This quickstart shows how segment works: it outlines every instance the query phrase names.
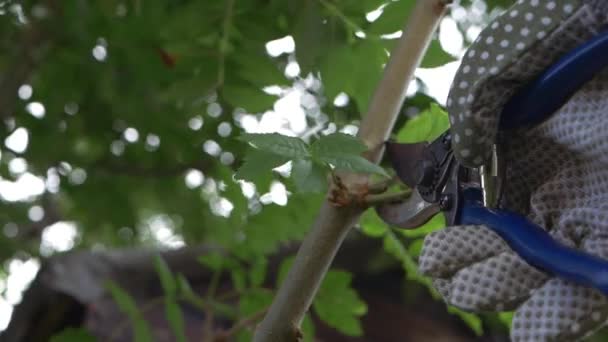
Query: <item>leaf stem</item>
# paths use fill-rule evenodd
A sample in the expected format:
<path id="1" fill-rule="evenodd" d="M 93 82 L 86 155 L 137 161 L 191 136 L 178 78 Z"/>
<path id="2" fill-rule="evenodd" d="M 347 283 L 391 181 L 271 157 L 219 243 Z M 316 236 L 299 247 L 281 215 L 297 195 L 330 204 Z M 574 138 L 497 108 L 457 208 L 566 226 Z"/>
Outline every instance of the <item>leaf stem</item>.
<path id="1" fill-rule="evenodd" d="M 230 37 L 230 32 L 232 24 L 234 6 L 235 0 L 227 0 L 222 28 L 222 35 L 221 39 L 219 43 L 219 60 L 218 73 L 217 86 L 219 87 L 223 86 L 225 79 L 225 61 L 229 43 Z"/>
<path id="2" fill-rule="evenodd" d="M 214 321 L 214 312 L 209 304 L 205 310 L 205 321 L 203 325 L 203 341 L 211 340 L 214 335 L 213 329 Z M 212 302 L 216 292 L 219 282 L 221 275 L 221 268 L 213 272 L 208 289 L 207 288 L 206 299 L 207 302 Z"/>
<path id="3" fill-rule="evenodd" d="M 220 332 L 214 341 L 226 341 L 230 338 L 235 336 L 242 329 L 255 324 L 258 321 L 264 316 L 268 309 L 269 308 L 265 308 L 249 316 L 242 319 L 242 320 L 238 321 L 229 329 L 221 333 Z"/>
<path id="4" fill-rule="evenodd" d="M 337 17 L 350 29 L 355 32 L 359 32 L 364 30 L 360 27 L 355 23 L 351 20 L 334 5 L 331 3 L 325 0 L 318 0 L 321 4 L 329 10 L 333 15 Z"/>
<path id="5" fill-rule="evenodd" d="M 369 207 L 389 202 L 392 202 L 408 198 L 411 194 L 411 190 L 405 190 L 399 192 L 370 195 L 366 196 L 364 200 L 364 204 Z"/>

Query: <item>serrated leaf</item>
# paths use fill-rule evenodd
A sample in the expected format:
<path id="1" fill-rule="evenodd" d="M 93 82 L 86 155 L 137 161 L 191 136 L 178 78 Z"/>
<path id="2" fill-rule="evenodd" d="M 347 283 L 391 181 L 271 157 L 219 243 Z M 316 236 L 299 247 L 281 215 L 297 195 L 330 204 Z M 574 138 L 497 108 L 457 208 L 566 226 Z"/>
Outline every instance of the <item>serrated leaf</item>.
<path id="1" fill-rule="evenodd" d="M 222 90 L 222 95 L 224 99 L 234 107 L 241 107 L 251 112 L 255 113 L 262 112 L 272 107 L 277 98 L 264 92 L 262 89 L 253 85 L 245 84 L 238 84 L 226 83 Z"/>
<path id="2" fill-rule="evenodd" d="M 354 136 L 342 133 L 334 133 L 329 135 L 323 136 L 310 145 L 310 151 L 313 156 L 317 158 L 321 158 L 325 156 L 334 156 L 340 154 L 359 154 L 366 151 L 368 149 L 366 145 L 356 137 Z"/>
<path id="3" fill-rule="evenodd" d="M 154 262 L 155 268 L 158 275 L 165 294 L 167 296 L 174 297 L 177 291 L 177 285 L 172 273 L 163 258 L 156 254 Z"/>
<path id="4" fill-rule="evenodd" d="M 314 301 L 313 307 L 320 319 L 330 326 L 343 333 L 350 336 L 361 336 L 363 332 L 358 318 L 367 312 L 367 307 L 365 303 L 350 286 L 352 277 L 349 273 L 342 271 L 330 270 L 326 275 Z"/>
<path id="5" fill-rule="evenodd" d="M 431 141 L 435 139 L 449 128 L 449 121 L 447 113 L 437 104 L 433 103 L 428 110 L 424 111 L 415 117 L 407 121 L 405 125 L 401 128 L 397 134 L 397 141 L 405 143 L 414 143 L 424 141 Z"/>
<path id="6" fill-rule="evenodd" d="M 128 316 L 132 323 L 134 328 L 134 338 L 135 342 L 149 342 L 153 340 L 152 337 L 151 330 L 148 324 L 144 319 L 143 316 L 139 310 L 135 301 L 129 294 L 113 282 L 108 282 L 106 286 L 119 307 L 121 311 L 122 311 Z"/>
<path id="7" fill-rule="evenodd" d="M 292 165 L 292 178 L 299 193 L 317 193 L 324 192 L 327 188 L 327 170 L 320 165 L 308 159 L 296 159 Z"/>
<path id="8" fill-rule="evenodd" d="M 296 137 L 292 137 L 276 133 L 264 134 L 266 133 L 259 134 L 247 133 L 240 136 L 238 139 L 242 141 L 246 142 L 263 151 L 292 159 L 299 158 L 305 158 L 309 156 L 307 144 L 301 139 Z"/>
<path id="9" fill-rule="evenodd" d="M 445 64 L 456 60 L 457 59 L 443 49 L 438 39 L 433 39 L 431 42 L 421 63 L 421 68 L 433 68 L 441 66 Z"/>
<path id="10" fill-rule="evenodd" d="M 94 342 L 98 340 L 93 335 L 83 328 L 68 328 L 53 336 L 50 340 L 50 342 Z"/>
<path id="11" fill-rule="evenodd" d="M 410 0 L 391 1 L 385 6 L 381 15 L 377 20 L 372 23 L 367 31 L 368 33 L 377 35 L 388 34 L 401 30 L 404 26 L 408 17 L 415 5 L 416 1 Z"/>
<path id="12" fill-rule="evenodd" d="M 187 340 L 185 334 L 185 326 L 182 312 L 181 308 L 175 298 L 169 297 L 165 297 L 165 314 L 170 326 L 173 333 L 176 339 L 175 340 L 179 342 L 186 342 Z"/>
<path id="13" fill-rule="evenodd" d="M 273 169 L 282 165 L 289 161 L 289 158 L 268 152 L 255 149 L 250 149 L 248 153 L 245 155 L 243 164 L 238 169 L 234 176 L 236 179 L 245 180 L 253 182 L 258 186 L 264 187 L 264 185 L 269 185 L 272 179 L 272 171 Z"/>
<path id="14" fill-rule="evenodd" d="M 377 174 L 385 176 L 389 176 L 388 175 L 385 170 L 381 167 L 369 161 L 361 156 L 355 155 L 338 155 L 334 156 L 326 156 L 318 159 L 319 161 L 330 164 L 337 170 L 354 172 L 361 173 Z"/>

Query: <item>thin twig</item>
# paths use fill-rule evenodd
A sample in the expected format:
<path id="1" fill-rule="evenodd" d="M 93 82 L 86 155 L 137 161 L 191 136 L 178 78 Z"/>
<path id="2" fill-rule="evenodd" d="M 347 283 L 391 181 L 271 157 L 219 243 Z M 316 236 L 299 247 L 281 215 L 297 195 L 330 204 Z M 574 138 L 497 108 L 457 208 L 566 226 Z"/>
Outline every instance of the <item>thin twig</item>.
<path id="1" fill-rule="evenodd" d="M 230 38 L 230 32 L 232 24 L 233 13 L 234 5 L 235 0 L 227 0 L 223 23 L 222 32 L 222 36 L 219 45 L 220 55 L 218 71 L 218 75 L 217 86 L 221 87 L 224 83 L 225 77 L 225 60 L 229 42 Z"/>
<path id="2" fill-rule="evenodd" d="M 267 314 L 256 330 L 253 342 L 288 342 L 299 341 L 301 334 L 300 325 L 314 298 L 320 285 L 344 238 L 363 212 L 363 208 L 356 206 L 336 207 L 325 201 L 310 232 L 301 245 L 292 267 L 275 297 Z M 406 95 L 407 88 L 415 70 L 419 65 L 445 10 L 447 0 L 419 0 L 412 13 L 403 34 L 393 52 L 384 72 L 383 77 L 371 100 L 369 109 L 361 124 L 358 136 L 370 147 L 378 146 L 388 139 Z M 350 189 L 369 184 L 369 177 L 360 175 L 346 174 L 342 178 Z M 366 157 L 373 162 L 378 162 L 384 150 L 372 148 Z"/>
<path id="3" fill-rule="evenodd" d="M 214 321 L 214 312 L 211 306 L 208 306 L 205 311 L 205 321 L 203 327 L 203 341 L 211 340 L 214 335 L 213 329 Z M 221 276 L 221 269 L 213 272 L 208 289 L 206 295 L 206 301 L 209 302 L 213 301 Z"/>
<path id="4" fill-rule="evenodd" d="M 406 190 L 398 192 L 370 195 L 369 195 L 364 198 L 364 203 L 367 207 L 371 207 L 376 205 L 385 203 L 389 203 L 408 198 L 411 194 L 411 190 Z"/>
<path id="5" fill-rule="evenodd" d="M 220 333 L 215 337 L 215 341 L 228 341 L 232 337 L 233 337 L 242 329 L 247 327 L 252 326 L 263 317 L 266 312 L 267 312 L 268 308 L 265 308 L 241 320 L 236 322 L 231 328 L 225 331 Z"/>
<path id="6" fill-rule="evenodd" d="M 345 25 L 353 31 L 356 32 L 361 32 L 362 28 L 360 27 L 355 23 L 351 20 L 334 5 L 331 3 L 325 0 L 317 0 L 325 7 L 335 16 L 342 20 Z"/>

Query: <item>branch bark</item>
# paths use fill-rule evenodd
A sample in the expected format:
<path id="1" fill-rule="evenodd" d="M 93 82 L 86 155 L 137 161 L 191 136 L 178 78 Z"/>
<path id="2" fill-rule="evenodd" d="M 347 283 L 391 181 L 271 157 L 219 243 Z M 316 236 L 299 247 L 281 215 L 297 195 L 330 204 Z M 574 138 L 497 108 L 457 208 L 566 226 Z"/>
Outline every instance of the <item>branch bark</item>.
<path id="1" fill-rule="evenodd" d="M 310 233 L 303 242 L 297 254 L 295 261 L 284 282 L 279 289 L 267 314 L 256 330 L 253 342 L 276 342 L 297 341 L 301 338 L 300 325 L 313 300 L 325 274 L 350 228 L 356 223 L 363 211 L 364 207 L 335 207 L 326 201 L 322 206 Z M 373 96 L 369 109 L 361 124 L 359 136 L 371 149 L 366 157 L 372 161 L 377 162 L 381 159 L 383 148 L 379 148 L 390 135 L 405 97 L 408 85 L 425 52 L 450 0 L 419 0 L 411 14 L 400 41 L 392 52 L 381 81 Z M 355 187 L 368 183 L 368 177 L 352 174 L 341 176 L 347 186 Z"/>

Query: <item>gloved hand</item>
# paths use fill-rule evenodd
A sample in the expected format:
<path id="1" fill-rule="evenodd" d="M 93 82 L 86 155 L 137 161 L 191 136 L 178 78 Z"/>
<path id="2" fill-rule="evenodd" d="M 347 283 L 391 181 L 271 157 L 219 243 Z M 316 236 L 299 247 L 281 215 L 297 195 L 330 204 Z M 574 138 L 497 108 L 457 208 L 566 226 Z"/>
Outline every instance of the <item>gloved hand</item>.
<path id="1" fill-rule="evenodd" d="M 547 121 L 533 128 L 510 132 L 503 143 L 507 168 L 506 181 L 501 206 L 526 215 L 535 223 L 547 229 L 554 238 L 565 244 L 608 259 L 608 70 L 605 70 L 581 89 Z M 531 80 L 563 54 L 606 28 L 608 11 L 608 0 L 571 0 L 557 1 L 521 0 L 487 27 L 467 52 L 453 83 L 447 105 L 450 117 L 455 157 L 466 166 L 475 167 L 481 165 L 488 156 L 495 139 L 501 108 L 515 91 Z M 448 303 L 470 311 L 493 311 L 516 310 L 510 338 L 515 341 L 566 341 L 578 339 L 606 322 L 608 318 L 608 299 L 597 291 L 554 278 L 526 264 L 493 232 L 482 226 L 456 226 L 427 235 L 419 261 L 422 272 L 434 278 L 434 285 Z"/>

